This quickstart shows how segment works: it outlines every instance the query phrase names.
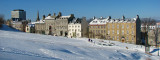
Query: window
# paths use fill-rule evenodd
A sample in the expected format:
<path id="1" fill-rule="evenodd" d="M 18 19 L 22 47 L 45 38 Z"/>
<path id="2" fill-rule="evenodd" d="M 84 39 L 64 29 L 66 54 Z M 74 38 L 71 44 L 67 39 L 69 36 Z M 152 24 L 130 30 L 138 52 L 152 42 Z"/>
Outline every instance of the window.
<path id="1" fill-rule="evenodd" d="M 127 34 L 129 34 L 129 31 L 127 29 Z"/>
<path id="2" fill-rule="evenodd" d="M 119 40 L 119 36 L 117 36 L 117 40 Z"/>
<path id="3" fill-rule="evenodd" d="M 109 24 L 108 26 L 108 30 L 110 28 Z"/>
<path id="4" fill-rule="evenodd" d="M 124 25 L 122 25 L 122 30 L 124 27 Z"/>
<path id="5" fill-rule="evenodd" d="M 114 40 L 114 36 L 112 36 L 113 41 Z"/>
<path id="6" fill-rule="evenodd" d="M 129 25 L 127 25 L 127 28 L 129 28 Z"/>
<path id="7" fill-rule="evenodd" d="M 106 33 L 105 29 L 104 32 L 105 33 Z"/>
<path id="8" fill-rule="evenodd" d="M 92 30 L 89 31 L 92 32 Z"/>
<path id="9" fill-rule="evenodd" d="M 112 34 L 114 34 L 114 30 L 112 30 Z"/>
<path id="10" fill-rule="evenodd" d="M 134 28 L 134 25 L 132 25 L 132 28 Z"/>
<path id="11" fill-rule="evenodd" d="M 77 33 L 77 36 L 79 36 L 79 33 Z"/>
<path id="12" fill-rule="evenodd" d="M 100 33 L 100 30 L 98 30 L 98 33 Z"/>
<path id="13" fill-rule="evenodd" d="M 101 33 L 103 33 L 103 30 L 101 30 Z"/>
<path id="14" fill-rule="evenodd" d="M 119 34 L 119 30 L 117 30 L 117 34 Z"/>
<path id="15" fill-rule="evenodd" d="M 105 29 L 105 24 L 104 27 Z"/>
<path id="16" fill-rule="evenodd" d="M 97 27 L 100 28 L 100 26 Z"/>
<path id="17" fill-rule="evenodd" d="M 128 37 L 126 37 L 127 42 L 128 41 Z"/>
<path id="18" fill-rule="evenodd" d="M 110 34 L 110 31 L 108 31 L 108 34 Z"/>
<path id="19" fill-rule="evenodd" d="M 134 34 L 134 31 L 132 31 L 132 34 Z"/>
<path id="20" fill-rule="evenodd" d="M 124 34 L 124 30 L 122 30 L 122 34 Z"/>
<path id="21" fill-rule="evenodd" d="M 112 28 L 114 28 L 114 25 L 112 25 Z"/>
<path id="22" fill-rule="evenodd" d="M 132 37 L 132 42 L 134 39 L 134 37 Z"/>
<path id="23" fill-rule="evenodd" d="M 103 28 L 103 26 L 100 27 Z"/>
<path id="24" fill-rule="evenodd" d="M 74 31 L 74 29 L 71 30 Z"/>
<path id="25" fill-rule="evenodd" d="M 119 28 L 119 25 L 117 25 L 117 28 Z"/>

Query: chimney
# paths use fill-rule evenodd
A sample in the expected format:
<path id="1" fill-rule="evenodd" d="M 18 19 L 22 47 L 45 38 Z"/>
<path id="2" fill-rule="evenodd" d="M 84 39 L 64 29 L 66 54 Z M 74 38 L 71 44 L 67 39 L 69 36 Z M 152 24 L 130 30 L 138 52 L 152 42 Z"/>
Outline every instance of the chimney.
<path id="1" fill-rule="evenodd" d="M 51 16 L 50 12 L 48 15 L 49 16 Z"/>
<path id="2" fill-rule="evenodd" d="M 53 16 L 56 16 L 56 13 L 53 13 Z"/>
<path id="3" fill-rule="evenodd" d="M 43 15 L 43 21 L 45 19 L 45 15 Z"/>
<path id="4" fill-rule="evenodd" d="M 95 19 L 95 16 L 92 18 Z"/>

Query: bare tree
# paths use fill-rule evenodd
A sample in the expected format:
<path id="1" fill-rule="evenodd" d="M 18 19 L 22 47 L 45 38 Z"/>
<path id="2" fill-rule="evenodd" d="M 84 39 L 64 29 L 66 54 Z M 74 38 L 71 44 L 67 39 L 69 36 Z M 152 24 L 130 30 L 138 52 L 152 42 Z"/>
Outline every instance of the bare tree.
<path id="1" fill-rule="evenodd" d="M 145 26 L 155 25 L 156 23 L 155 19 L 147 18 L 142 18 L 141 20 L 141 24 Z M 147 27 L 146 26 L 146 28 L 147 28 Z"/>
<path id="2" fill-rule="evenodd" d="M 0 15 L 0 27 L 2 27 L 2 25 L 4 22 L 3 15 Z"/>
<path id="3" fill-rule="evenodd" d="M 151 18 L 142 18 L 141 21 L 141 23 L 143 27 L 142 26 L 143 31 L 142 34 L 143 32 L 142 36 L 145 40 L 145 45 L 149 46 L 147 45 L 149 45 L 148 42 L 148 37 L 149 37 L 148 33 L 150 29 L 150 26 L 156 26 L 156 20 Z M 152 30 L 155 32 L 155 29 Z M 155 33 L 154 35 L 156 35 Z M 155 40 L 155 42 L 156 42 L 156 41 Z"/>

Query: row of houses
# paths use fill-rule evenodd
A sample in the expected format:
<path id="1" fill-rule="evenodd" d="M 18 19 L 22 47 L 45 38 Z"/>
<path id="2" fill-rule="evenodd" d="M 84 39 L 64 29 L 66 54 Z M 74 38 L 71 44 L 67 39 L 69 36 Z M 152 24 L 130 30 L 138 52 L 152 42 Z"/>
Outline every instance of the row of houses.
<path id="1" fill-rule="evenodd" d="M 75 37 L 85 37 L 101 39 L 106 39 L 118 41 L 129 43 L 140 44 L 141 42 L 140 28 L 141 24 L 139 16 L 137 14 L 137 17 L 132 19 L 125 19 L 124 15 L 122 18 L 123 19 L 111 19 L 111 17 L 106 18 L 100 17 L 102 18 L 96 18 L 94 17 L 92 21 L 88 24 L 85 17 L 79 18 L 75 18 L 73 14 L 72 14 L 68 16 L 62 16 L 61 12 L 60 11 L 56 17 L 55 12 L 52 17 L 50 13 L 47 17 L 43 16 L 44 17 L 40 20 L 38 20 L 39 18 L 39 13 L 37 14 L 37 18 L 36 22 L 29 23 L 26 27 L 26 32 L 42 34 L 49 35 L 58 36 Z"/>
<path id="2" fill-rule="evenodd" d="M 98 18 L 92 17 L 94 18 L 90 21 L 92 22 L 87 22 L 85 17 L 79 18 L 75 18 L 73 14 L 71 14 L 67 16 L 62 16 L 62 14 L 60 11 L 57 16 L 54 12 L 52 16 L 50 15 L 52 14 L 48 14 L 48 16 L 43 15 L 42 19 L 39 18 L 39 12 L 37 13 L 37 17 L 36 22 L 31 22 L 31 20 L 25 20 L 26 18 L 26 11 L 25 11 L 21 9 L 18 9 L 11 11 L 12 18 L 6 22 L 7 25 L 24 32 L 42 34 L 48 35 L 59 36 L 74 37 L 86 37 L 100 39 L 105 39 L 118 41 L 127 43 L 140 44 L 144 43 L 143 39 L 144 40 L 146 40 L 146 36 L 147 34 L 148 43 L 151 45 L 155 45 L 159 42 L 156 41 L 156 32 L 157 26 L 159 29 L 160 24 L 158 23 L 155 25 L 147 25 L 141 24 L 141 21 L 138 15 L 134 18 L 128 19 L 130 18 L 125 18 L 125 16 L 122 16 L 122 19 L 111 19 L 111 16 L 110 16 L 107 18 L 102 18 L 104 17 Z M 146 33 L 146 27 L 148 27 L 148 33 Z M 158 36 L 160 36 L 159 33 Z M 160 38 L 158 38 L 159 39 L 160 41 Z"/>

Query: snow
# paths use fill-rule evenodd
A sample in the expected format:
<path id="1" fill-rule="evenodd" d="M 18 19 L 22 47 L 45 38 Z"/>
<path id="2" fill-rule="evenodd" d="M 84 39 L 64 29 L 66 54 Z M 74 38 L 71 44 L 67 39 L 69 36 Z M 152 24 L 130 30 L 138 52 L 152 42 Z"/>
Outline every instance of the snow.
<path id="1" fill-rule="evenodd" d="M 156 60 L 160 59 L 159 55 L 158 57 L 156 48 L 152 47 L 151 48 L 151 55 L 144 53 L 144 46 L 131 44 L 118 42 L 117 41 L 113 41 L 98 39 L 91 39 L 95 42 L 88 42 L 88 38 L 72 38 L 53 36 L 47 35 L 33 34 L 29 33 L 19 32 L 16 30 L 10 28 L 5 25 L 4 26 L 3 28 L 0 28 L 0 60 L 144 60 L 149 59 Z M 98 45 L 100 44 L 105 44 L 108 46 Z M 115 43 L 111 46 L 109 46 L 110 43 Z M 128 48 L 128 49 L 126 48 L 127 46 Z M 16 31 L 18 32 L 15 32 Z"/>
<path id="2" fill-rule="evenodd" d="M 56 19 L 51 16 L 48 16 L 44 19 Z"/>
<path id="3" fill-rule="evenodd" d="M 107 21 L 108 23 L 108 19 L 95 19 L 93 20 L 88 24 L 93 25 L 102 25 L 106 24 Z"/>
<path id="4" fill-rule="evenodd" d="M 71 16 L 62 16 L 59 18 L 69 18 Z"/>

